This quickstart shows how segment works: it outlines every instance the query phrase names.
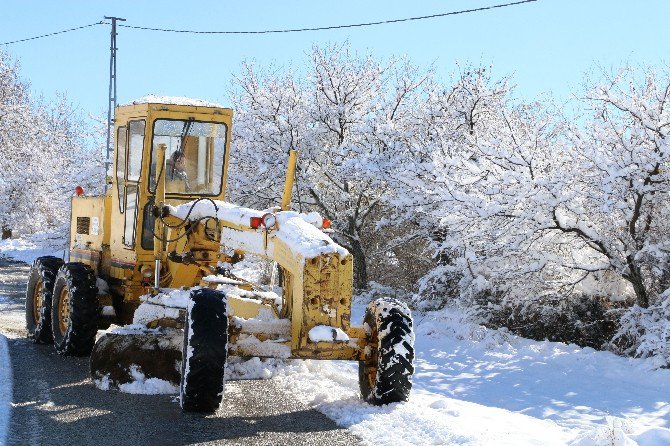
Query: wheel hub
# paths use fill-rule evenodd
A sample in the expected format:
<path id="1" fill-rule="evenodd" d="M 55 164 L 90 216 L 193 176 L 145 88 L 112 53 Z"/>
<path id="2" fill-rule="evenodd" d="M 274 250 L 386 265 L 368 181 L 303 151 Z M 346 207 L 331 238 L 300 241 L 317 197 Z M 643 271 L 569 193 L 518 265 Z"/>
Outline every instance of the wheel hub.
<path id="1" fill-rule="evenodd" d="M 58 319 L 60 332 L 64 336 L 69 328 L 70 322 L 70 302 L 68 289 L 65 286 L 60 293 L 58 305 Z"/>
<path id="2" fill-rule="evenodd" d="M 371 328 L 371 330 L 368 347 L 370 351 L 365 361 L 366 367 L 368 385 L 370 389 L 374 388 L 377 373 L 378 363 L 378 335 L 375 323 L 371 320 L 365 320 Z"/>
<path id="3" fill-rule="evenodd" d="M 33 294 L 33 314 L 34 320 L 36 325 L 38 325 L 41 319 L 41 311 L 43 304 L 42 293 L 43 287 L 43 283 L 40 279 L 35 286 Z"/>

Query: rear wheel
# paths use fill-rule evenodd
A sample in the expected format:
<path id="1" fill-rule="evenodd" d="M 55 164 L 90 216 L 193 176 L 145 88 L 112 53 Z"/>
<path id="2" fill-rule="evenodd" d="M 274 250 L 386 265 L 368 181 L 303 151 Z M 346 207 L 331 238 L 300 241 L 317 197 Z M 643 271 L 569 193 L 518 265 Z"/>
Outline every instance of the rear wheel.
<path id="1" fill-rule="evenodd" d="M 66 263 L 59 269 L 54 286 L 51 310 L 51 321 L 54 343 L 56 350 L 59 354 L 76 356 L 86 356 L 90 354 L 95 342 L 95 338 L 97 331 L 97 321 L 98 307 L 96 277 L 92 269 L 87 265 L 80 263 Z"/>
<path id="2" fill-rule="evenodd" d="M 191 291 L 187 317 L 184 329 L 183 351 L 180 387 L 180 403 L 182 410 L 189 412 L 215 412 L 222 401 L 224 388 L 224 373 L 227 356 L 228 322 L 225 294 L 219 291 L 204 288 Z"/>
<path id="3" fill-rule="evenodd" d="M 410 309 L 403 303 L 395 299 L 386 297 L 374 300 L 367 307 L 365 317 L 365 325 L 368 332 L 368 343 L 366 359 L 359 362 L 359 382 L 362 398 L 373 405 L 381 405 L 403 401 L 407 401 L 412 385 L 411 378 L 414 371 L 413 361 L 414 357 L 414 336 Z"/>
<path id="4" fill-rule="evenodd" d="M 63 260 L 59 258 L 50 256 L 36 258 L 32 266 L 28 283 L 26 295 L 26 324 L 28 336 L 37 343 L 41 343 L 48 344 L 53 343 L 53 339 L 51 327 L 51 307 L 53 288 L 58 270 L 63 264 Z"/>

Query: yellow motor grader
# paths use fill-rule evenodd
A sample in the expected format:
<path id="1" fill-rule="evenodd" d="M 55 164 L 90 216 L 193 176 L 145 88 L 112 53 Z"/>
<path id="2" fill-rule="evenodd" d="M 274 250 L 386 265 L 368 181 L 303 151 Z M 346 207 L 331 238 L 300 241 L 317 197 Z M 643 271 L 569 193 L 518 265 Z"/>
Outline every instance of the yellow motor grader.
<path id="1" fill-rule="evenodd" d="M 80 188 L 72 199 L 69 260 L 43 256 L 34 261 L 27 289 L 26 312 L 28 334 L 36 343 L 53 344 L 60 355 L 91 356 L 92 379 L 115 385 L 131 379 L 132 372 L 179 382 L 181 407 L 186 411 L 214 412 L 223 396 L 225 364 L 228 356 L 358 360 L 360 389 L 364 400 L 377 405 L 407 400 L 411 386 L 414 335 L 408 306 L 391 298 L 378 298 L 368 305 L 362 326 L 351 323 L 353 257 L 329 237 L 329 222 L 315 213 L 303 214 L 289 210 L 297 153 L 290 152 L 282 205 L 262 211 L 245 208 L 225 202 L 232 118 L 232 110 L 196 100 L 149 98 L 116 108 L 114 173 L 105 196 L 86 196 Z M 273 264 L 279 278 L 266 287 L 231 273 L 237 263 L 255 256 Z"/>

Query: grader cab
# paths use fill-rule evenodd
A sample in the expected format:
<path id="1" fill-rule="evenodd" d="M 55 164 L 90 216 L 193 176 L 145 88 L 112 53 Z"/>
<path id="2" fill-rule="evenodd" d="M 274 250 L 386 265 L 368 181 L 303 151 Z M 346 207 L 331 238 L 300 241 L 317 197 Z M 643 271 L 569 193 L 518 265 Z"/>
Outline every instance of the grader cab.
<path id="1" fill-rule="evenodd" d="M 220 404 L 223 392 L 224 370 L 228 356 L 359 361 L 359 382 L 363 399 L 375 405 L 407 400 L 411 386 L 414 337 L 410 312 L 404 304 L 388 297 L 369 303 L 362 326 L 351 323 L 353 257 L 328 236 L 328 223 L 316 213 L 302 214 L 289 210 L 297 154 L 291 152 L 281 206 L 263 210 L 244 208 L 225 201 L 232 118 L 232 110 L 193 100 L 159 100 L 155 98 L 117 107 L 115 118 L 115 156 L 112 183 L 104 196 L 77 196 L 72 199 L 69 260 L 43 256 L 34 262 L 27 291 L 26 318 L 29 335 L 38 343 L 53 343 L 59 354 L 91 357 L 92 378 L 112 386 L 131 380 L 134 371 L 180 384 L 181 407 L 186 411 L 214 411 Z M 273 266 L 271 284 L 258 284 L 232 273 L 238 262 L 259 258 Z"/>

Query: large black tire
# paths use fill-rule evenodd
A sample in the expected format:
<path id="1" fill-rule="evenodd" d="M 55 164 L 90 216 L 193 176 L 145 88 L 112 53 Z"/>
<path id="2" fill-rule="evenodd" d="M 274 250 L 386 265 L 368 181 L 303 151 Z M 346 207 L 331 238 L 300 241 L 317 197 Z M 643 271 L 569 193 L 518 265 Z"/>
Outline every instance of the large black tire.
<path id="1" fill-rule="evenodd" d="M 403 303 L 395 299 L 384 297 L 372 301 L 367 307 L 364 321 L 368 335 L 368 343 L 369 353 L 366 360 L 359 362 L 359 382 L 362 398 L 369 403 L 375 405 L 381 405 L 399 402 L 408 400 L 412 384 L 411 378 L 414 372 L 414 341 L 413 324 L 409 308 Z"/>
<path id="2" fill-rule="evenodd" d="M 26 292 L 26 301 L 25 305 L 26 313 L 26 325 L 29 338 L 33 339 L 35 343 L 48 344 L 53 343 L 53 339 L 51 327 L 51 305 L 53 289 L 58 270 L 64 263 L 62 259 L 50 256 L 36 258 L 32 266 Z"/>
<path id="3" fill-rule="evenodd" d="M 188 312 L 184 330 L 183 350 L 180 389 L 180 404 L 183 411 L 190 412 L 213 412 L 217 410 L 223 398 L 224 384 L 224 373 L 227 356 L 228 326 L 227 309 L 225 294 L 219 291 L 206 288 L 191 291 Z"/>
<path id="4" fill-rule="evenodd" d="M 98 305 L 96 279 L 95 273 L 89 266 L 82 263 L 65 263 L 59 270 L 54 284 L 51 311 L 51 321 L 54 345 L 58 354 L 76 356 L 88 356 L 91 352 L 94 345 L 97 330 Z"/>

